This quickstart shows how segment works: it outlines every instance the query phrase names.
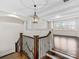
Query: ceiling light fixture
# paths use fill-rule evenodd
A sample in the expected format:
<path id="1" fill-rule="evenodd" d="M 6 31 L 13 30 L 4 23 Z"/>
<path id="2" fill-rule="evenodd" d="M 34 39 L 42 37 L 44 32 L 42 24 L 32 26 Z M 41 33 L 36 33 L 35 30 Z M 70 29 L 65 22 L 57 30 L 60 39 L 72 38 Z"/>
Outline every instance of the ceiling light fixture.
<path id="1" fill-rule="evenodd" d="M 62 0 L 65 2 L 70 1 L 68 0 Z"/>
<path id="2" fill-rule="evenodd" d="M 62 18 L 60 17 L 62 16 L 59 15 L 55 16 L 55 18 Z"/>
<path id="3" fill-rule="evenodd" d="M 38 23 L 39 17 L 37 16 L 36 9 L 36 5 L 34 5 L 34 10 L 35 8 L 33 18 L 33 23 Z"/>

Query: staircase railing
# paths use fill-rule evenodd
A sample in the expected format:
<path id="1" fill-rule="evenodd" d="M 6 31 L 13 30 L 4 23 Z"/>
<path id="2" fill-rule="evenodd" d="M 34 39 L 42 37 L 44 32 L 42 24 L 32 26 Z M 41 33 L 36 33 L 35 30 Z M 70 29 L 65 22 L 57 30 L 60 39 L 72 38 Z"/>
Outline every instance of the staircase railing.
<path id="1" fill-rule="evenodd" d="M 51 31 L 49 31 L 49 33 L 45 36 L 39 37 L 39 35 L 35 35 L 32 37 L 24 35 L 21 33 L 20 32 L 20 37 L 18 41 L 17 41 L 15 45 L 16 45 L 15 48 L 16 48 L 16 52 L 23 52 L 27 53 L 30 59 L 41 59 L 41 57 L 43 57 L 46 53 L 46 52 L 50 50 L 50 37 Z"/>
<path id="2" fill-rule="evenodd" d="M 23 51 L 28 54 L 29 58 L 29 59 L 33 59 L 34 57 L 34 38 L 29 36 L 23 35 Z"/>
<path id="3" fill-rule="evenodd" d="M 49 31 L 49 33 L 45 36 L 39 37 L 39 59 L 40 59 L 47 54 L 45 53 L 50 50 L 50 43 L 51 35 L 51 31 Z"/>

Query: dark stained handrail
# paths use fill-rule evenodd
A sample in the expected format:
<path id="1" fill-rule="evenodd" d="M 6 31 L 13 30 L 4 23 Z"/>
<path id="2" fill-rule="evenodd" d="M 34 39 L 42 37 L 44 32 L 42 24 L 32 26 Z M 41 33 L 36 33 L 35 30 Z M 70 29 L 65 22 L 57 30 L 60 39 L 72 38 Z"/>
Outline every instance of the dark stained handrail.
<path id="1" fill-rule="evenodd" d="M 33 39 L 35 38 L 30 36 L 24 35 L 22 36 L 27 37 Z"/>
<path id="2" fill-rule="evenodd" d="M 45 36 L 40 37 L 37 39 L 40 39 L 48 37 L 51 33 L 51 31 L 49 31 L 49 33 Z M 30 36 L 24 35 L 23 36 L 33 39 L 35 38 Z"/>
<path id="3" fill-rule="evenodd" d="M 45 36 L 39 37 L 39 39 L 45 38 L 49 36 L 51 33 L 51 31 L 49 31 L 49 33 Z"/>

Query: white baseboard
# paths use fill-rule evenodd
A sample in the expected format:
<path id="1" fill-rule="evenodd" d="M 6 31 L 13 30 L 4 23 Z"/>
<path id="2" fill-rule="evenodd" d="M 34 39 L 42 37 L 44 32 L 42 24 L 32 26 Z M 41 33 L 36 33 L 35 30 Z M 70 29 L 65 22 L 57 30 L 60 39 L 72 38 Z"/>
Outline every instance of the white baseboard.
<path id="1" fill-rule="evenodd" d="M 14 49 L 10 49 L 10 50 L 1 51 L 0 53 L 0 57 L 4 56 L 5 55 L 9 54 L 13 52 L 15 52 L 15 50 Z"/>
<path id="2" fill-rule="evenodd" d="M 51 50 L 51 51 L 63 56 L 68 58 L 69 59 L 76 59 L 74 58 L 69 56 L 58 52 L 53 50 Z"/>

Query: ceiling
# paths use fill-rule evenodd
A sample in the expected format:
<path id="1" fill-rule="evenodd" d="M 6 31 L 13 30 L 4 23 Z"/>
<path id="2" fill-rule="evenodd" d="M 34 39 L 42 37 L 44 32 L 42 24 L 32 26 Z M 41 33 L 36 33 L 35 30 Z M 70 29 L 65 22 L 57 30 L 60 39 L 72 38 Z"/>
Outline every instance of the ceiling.
<path id="1" fill-rule="evenodd" d="M 47 21 L 52 20 L 54 20 L 64 18 L 62 17 L 67 18 L 77 16 L 78 18 L 79 14 L 79 0 L 70 0 L 66 2 L 63 2 L 63 0 L 0 0 L 0 16 L 10 15 L 8 14 L 13 15 L 14 15 L 19 17 L 23 19 L 21 20 L 24 20 L 28 18 L 26 17 L 32 16 L 34 11 L 33 5 L 36 4 L 37 6 L 37 14 L 40 18 L 44 20 L 49 20 Z"/>

